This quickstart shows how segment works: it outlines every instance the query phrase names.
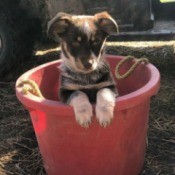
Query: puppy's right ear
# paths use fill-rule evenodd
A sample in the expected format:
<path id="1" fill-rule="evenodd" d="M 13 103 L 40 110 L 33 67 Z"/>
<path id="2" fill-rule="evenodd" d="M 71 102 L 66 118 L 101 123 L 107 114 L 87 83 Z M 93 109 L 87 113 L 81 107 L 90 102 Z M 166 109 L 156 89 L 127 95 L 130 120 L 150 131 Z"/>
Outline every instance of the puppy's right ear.
<path id="1" fill-rule="evenodd" d="M 119 32 L 117 23 L 116 22 L 108 13 L 109 12 L 103 11 L 105 12 L 102 12 L 95 14 L 95 18 L 97 21 L 102 31 L 106 33 L 108 35 L 110 35 L 117 32 L 117 33 Z"/>
<path id="2" fill-rule="evenodd" d="M 71 18 L 72 16 L 66 13 L 60 12 L 61 13 L 57 13 L 55 17 L 48 22 L 47 29 L 47 33 L 50 35 L 56 35 L 60 36 L 65 33 L 69 26 L 71 21 Z"/>

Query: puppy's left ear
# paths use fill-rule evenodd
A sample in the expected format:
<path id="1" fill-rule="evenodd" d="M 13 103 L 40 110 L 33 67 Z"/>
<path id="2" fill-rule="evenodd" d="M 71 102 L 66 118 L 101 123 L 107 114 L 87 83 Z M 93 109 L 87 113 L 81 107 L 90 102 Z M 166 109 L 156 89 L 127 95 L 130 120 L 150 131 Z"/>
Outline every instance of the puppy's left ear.
<path id="1" fill-rule="evenodd" d="M 118 26 L 116 22 L 108 13 L 109 12 L 103 12 L 95 14 L 95 18 L 97 21 L 102 31 L 103 31 L 108 35 L 110 35 L 114 33 L 118 33 L 119 31 Z"/>

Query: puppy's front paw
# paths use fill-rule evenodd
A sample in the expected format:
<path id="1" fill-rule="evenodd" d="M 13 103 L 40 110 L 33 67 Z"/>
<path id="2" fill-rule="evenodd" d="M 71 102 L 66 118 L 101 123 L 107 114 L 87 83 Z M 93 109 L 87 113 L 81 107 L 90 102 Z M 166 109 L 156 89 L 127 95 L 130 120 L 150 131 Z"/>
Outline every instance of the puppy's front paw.
<path id="1" fill-rule="evenodd" d="M 85 127 L 89 127 L 90 122 L 91 124 L 91 119 L 93 115 L 92 111 L 92 107 L 86 94 L 80 91 L 76 91 L 71 95 L 69 104 L 73 107 L 75 115 L 76 120 L 81 126 Z"/>
<path id="2" fill-rule="evenodd" d="M 115 100 L 116 94 L 109 89 L 107 88 L 103 88 L 105 89 L 101 89 L 97 94 L 97 99 L 96 112 L 96 116 L 97 120 L 102 127 L 106 127 L 110 124 L 112 119 L 113 119 L 113 116 L 115 104 Z"/>
<path id="3" fill-rule="evenodd" d="M 96 109 L 96 116 L 97 120 L 101 126 L 105 128 L 106 127 L 110 124 L 113 118 L 113 115 L 114 107 L 98 106 L 97 104 Z"/>
<path id="4" fill-rule="evenodd" d="M 78 108 L 74 108 L 76 121 L 83 127 L 87 128 L 91 122 L 91 119 L 93 115 L 92 110 L 92 106 L 89 104 L 85 105 L 81 105 L 76 107 Z"/>

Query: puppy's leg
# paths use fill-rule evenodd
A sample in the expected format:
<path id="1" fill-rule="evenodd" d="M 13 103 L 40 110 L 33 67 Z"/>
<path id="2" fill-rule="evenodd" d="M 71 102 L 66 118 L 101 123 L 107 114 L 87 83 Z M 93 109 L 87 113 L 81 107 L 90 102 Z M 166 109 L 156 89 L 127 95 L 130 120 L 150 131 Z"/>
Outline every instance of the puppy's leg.
<path id="1" fill-rule="evenodd" d="M 97 94 L 97 98 L 96 111 L 96 117 L 101 126 L 105 127 L 108 126 L 113 118 L 113 114 L 115 105 L 115 100 L 116 94 L 108 88 L 104 88 L 104 89 L 99 90 Z"/>
<path id="2" fill-rule="evenodd" d="M 91 122 L 92 114 L 93 116 L 92 111 L 92 107 L 86 94 L 80 91 L 75 91 L 71 96 L 69 100 L 69 105 L 73 106 L 74 111 L 76 120 L 80 125 L 84 127 L 88 127 Z"/>

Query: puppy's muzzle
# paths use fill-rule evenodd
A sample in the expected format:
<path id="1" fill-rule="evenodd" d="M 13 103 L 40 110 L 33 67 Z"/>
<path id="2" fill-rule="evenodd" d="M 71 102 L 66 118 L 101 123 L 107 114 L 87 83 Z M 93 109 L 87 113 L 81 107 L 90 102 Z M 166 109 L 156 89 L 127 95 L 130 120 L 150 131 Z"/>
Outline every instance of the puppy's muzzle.
<path id="1" fill-rule="evenodd" d="M 90 70 L 88 69 L 92 69 L 93 65 L 92 63 L 87 61 L 88 62 L 83 63 L 84 68 Z"/>
<path id="2" fill-rule="evenodd" d="M 81 61 L 83 66 L 85 70 L 89 70 L 93 69 L 94 61 L 93 59 L 88 59 L 84 57 L 80 59 L 83 61 Z"/>

